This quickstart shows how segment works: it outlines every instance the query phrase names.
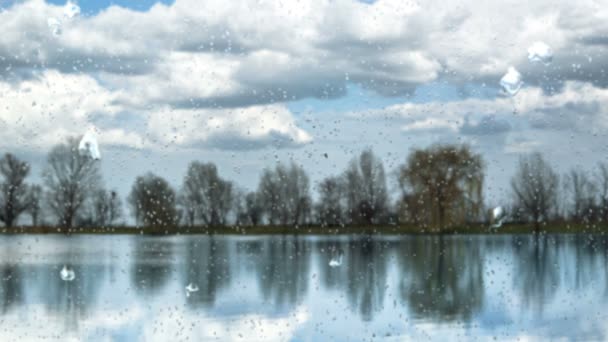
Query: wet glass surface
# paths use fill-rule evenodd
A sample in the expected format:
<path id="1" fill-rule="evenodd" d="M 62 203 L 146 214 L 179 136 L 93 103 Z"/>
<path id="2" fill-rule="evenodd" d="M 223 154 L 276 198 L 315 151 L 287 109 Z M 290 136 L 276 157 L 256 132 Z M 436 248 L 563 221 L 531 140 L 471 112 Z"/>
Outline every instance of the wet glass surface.
<path id="1" fill-rule="evenodd" d="M 0 241 L 0 340 L 111 340 L 116 341 L 217 340 L 374 340 L 391 338 L 399 340 L 527 339 L 566 339 L 603 340 L 608 338 L 605 309 L 608 297 L 608 237 L 583 235 L 516 236 L 491 235 L 487 236 L 348 236 L 184 236 L 180 237 L 106 236 L 1 236 Z M 65 282 L 60 275 L 65 264 L 74 271 L 75 279 Z M 328 264 L 337 250 L 342 251 L 342 264 L 333 267 Z"/>

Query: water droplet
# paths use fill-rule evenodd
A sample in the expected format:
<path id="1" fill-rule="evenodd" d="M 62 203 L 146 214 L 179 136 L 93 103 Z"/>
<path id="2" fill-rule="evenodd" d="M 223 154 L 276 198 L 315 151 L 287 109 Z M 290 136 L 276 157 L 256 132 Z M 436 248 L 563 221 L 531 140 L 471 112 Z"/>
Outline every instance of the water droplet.
<path id="1" fill-rule="evenodd" d="M 543 42 L 538 41 L 531 45 L 528 49 L 528 58 L 530 62 L 540 62 L 546 65 L 550 64 L 553 58 L 553 51 L 548 45 Z"/>
<path id="2" fill-rule="evenodd" d="M 97 141 L 93 131 L 89 129 L 83 136 L 79 143 L 79 147 L 78 148 L 80 153 L 84 155 L 88 155 L 95 160 L 99 160 L 101 158 Z"/>
<path id="3" fill-rule="evenodd" d="M 493 225 L 492 223 L 491 228 L 500 228 L 506 218 L 506 214 L 502 207 L 500 206 L 499 206 L 492 209 L 492 219 Z"/>
<path id="4" fill-rule="evenodd" d="M 199 290 L 199 286 L 193 283 L 189 283 L 186 287 L 186 296 L 189 297 L 191 293 L 198 292 Z"/>
<path id="5" fill-rule="evenodd" d="M 60 272 L 60 276 L 63 281 L 67 281 L 71 282 L 72 281 L 75 279 L 75 273 L 72 269 L 72 268 L 66 265 L 64 265 Z"/>
<path id="6" fill-rule="evenodd" d="M 509 67 L 507 73 L 502 77 L 500 81 L 500 85 L 504 91 L 512 96 L 516 94 L 520 89 L 523 84 L 521 78 L 521 74 L 513 67 Z"/>
<path id="7" fill-rule="evenodd" d="M 334 268 L 337 267 L 341 266 L 343 261 L 343 257 L 344 253 L 342 249 L 337 250 L 339 251 L 334 251 L 332 257 L 329 262 L 329 266 Z"/>
<path id="8" fill-rule="evenodd" d="M 65 6 L 64 9 L 64 16 L 71 19 L 72 18 L 79 15 L 81 11 L 79 6 L 77 4 L 73 3 L 70 1 L 68 1 Z"/>
<path id="9" fill-rule="evenodd" d="M 57 19 L 53 17 L 47 19 L 47 24 L 53 35 L 57 36 L 61 34 L 61 22 Z"/>

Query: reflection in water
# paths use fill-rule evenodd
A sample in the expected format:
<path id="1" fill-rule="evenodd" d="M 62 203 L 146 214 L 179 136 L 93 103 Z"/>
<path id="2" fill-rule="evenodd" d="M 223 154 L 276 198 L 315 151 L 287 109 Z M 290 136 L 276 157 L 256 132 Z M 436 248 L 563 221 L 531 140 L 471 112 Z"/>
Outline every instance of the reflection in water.
<path id="1" fill-rule="evenodd" d="M 347 292 L 349 301 L 354 311 L 359 313 L 364 321 L 370 321 L 374 312 L 380 310 L 383 302 L 385 293 L 387 272 L 386 247 L 383 243 L 370 241 L 369 237 L 363 236 L 350 241 L 348 248 L 350 252 L 347 261 L 348 266 L 347 270 L 348 282 Z"/>
<path id="2" fill-rule="evenodd" d="M 150 296 L 160 292 L 163 287 L 167 284 L 173 270 L 171 266 L 171 259 L 173 255 L 173 243 L 168 240 L 143 238 L 141 239 L 136 239 L 133 254 L 134 259 L 132 269 L 133 286 L 138 289 L 137 293 L 143 296 Z"/>
<path id="3" fill-rule="evenodd" d="M 21 305 L 23 301 L 23 274 L 21 274 L 21 269 L 18 264 L 8 263 L 0 265 L 0 297 L 2 313 L 5 313 L 15 306 Z"/>
<path id="4" fill-rule="evenodd" d="M 300 236 L 280 236 L 274 239 L 266 239 L 260 247 L 258 257 L 256 261 L 256 271 L 258 278 L 259 287 L 261 290 L 264 301 L 278 307 L 293 307 L 303 299 L 308 286 L 311 251 L 311 243 L 307 240 Z"/>
<path id="5" fill-rule="evenodd" d="M 230 270 L 228 246 L 226 241 L 213 236 L 206 238 L 199 238 L 189 239 L 185 245 L 185 253 L 183 261 L 184 269 L 182 273 L 183 284 L 187 284 L 191 283 L 197 285 L 198 291 L 190 292 L 188 303 L 193 306 L 211 306 L 214 304 L 218 291 L 230 282 Z"/>
<path id="6" fill-rule="evenodd" d="M 433 236 L 405 240 L 399 246 L 403 253 L 399 253 L 399 263 L 404 276 L 401 281 L 400 286 L 402 300 L 416 316 L 448 321 L 455 320 L 469 321 L 473 314 L 480 310 L 483 303 L 483 262 L 479 241 L 456 237 L 451 239 L 447 242 L 444 236 Z"/>
<path id="7" fill-rule="evenodd" d="M 608 335 L 601 313 L 608 300 L 608 237 L 569 235 L 503 236 L 336 237 L 272 236 L 245 238 L 230 236 L 198 236 L 162 238 L 136 237 L 84 237 L 77 239 L 36 237 L 34 248 L 15 248 L 33 245 L 34 237 L 0 238 L 0 329 L 0 340 L 49 338 L 67 334 L 81 340 L 101 339 L 126 340 L 179 338 L 194 340 L 247 338 L 289 340 L 348 340 L 403 335 L 413 339 L 449 339 L 472 336 L 553 339 L 607 339 Z M 77 277 L 70 283 L 58 276 L 64 264 L 71 265 Z M 331 267 L 327 261 L 338 254 L 343 258 L 341 267 Z M 584 324 L 579 316 L 586 312 L 599 314 L 586 316 Z"/>

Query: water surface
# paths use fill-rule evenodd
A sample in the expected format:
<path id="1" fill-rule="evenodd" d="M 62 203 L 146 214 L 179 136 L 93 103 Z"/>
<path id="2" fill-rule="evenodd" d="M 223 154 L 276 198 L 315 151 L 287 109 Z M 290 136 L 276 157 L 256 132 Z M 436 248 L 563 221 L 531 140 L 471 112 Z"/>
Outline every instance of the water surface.
<path id="1" fill-rule="evenodd" d="M 290 341 L 401 340 L 468 340 L 477 337 L 481 340 L 553 339 L 608 340 L 606 309 L 608 294 L 608 237 L 584 235 L 519 236 L 407 236 L 403 237 L 323 236 L 191 236 L 169 237 L 117 236 L 0 236 L 0 340 L 84 340 L 131 341 L 267 340 Z M 67 263 L 75 272 L 76 278 L 70 282 L 61 280 L 60 271 Z M 329 261 L 340 249 L 344 258 L 340 267 L 329 267 Z M 185 287 L 192 282 L 199 291 L 187 293 Z"/>

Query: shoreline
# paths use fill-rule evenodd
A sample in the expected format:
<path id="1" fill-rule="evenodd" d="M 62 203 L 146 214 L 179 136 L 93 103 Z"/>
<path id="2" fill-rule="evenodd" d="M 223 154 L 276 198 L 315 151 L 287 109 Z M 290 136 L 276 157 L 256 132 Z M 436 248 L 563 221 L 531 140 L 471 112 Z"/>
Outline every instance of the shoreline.
<path id="1" fill-rule="evenodd" d="M 534 228 L 532 224 L 506 224 L 499 228 L 490 228 L 488 224 L 476 224 L 466 226 L 449 228 L 442 231 L 422 229 L 414 225 L 358 226 L 333 227 L 311 226 L 240 226 L 204 227 L 205 226 L 189 227 L 180 226 L 174 227 L 143 227 L 127 226 L 105 227 L 74 227 L 69 229 L 50 226 L 24 226 L 8 228 L 4 227 L 0 228 L 0 233 L 4 235 L 36 235 L 59 234 L 68 235 L 77 234 L 100 235 L 207 235 L 215 234 L 222 235 L 342 235 L 364 234 L 379 235 L 481 235 L 506 234 L 534 234 Z M 608 233 L 608 224 L 589 224 L 560 222 L 542 224 L 540 233 L 585 234 L 597 234 Z"/>

